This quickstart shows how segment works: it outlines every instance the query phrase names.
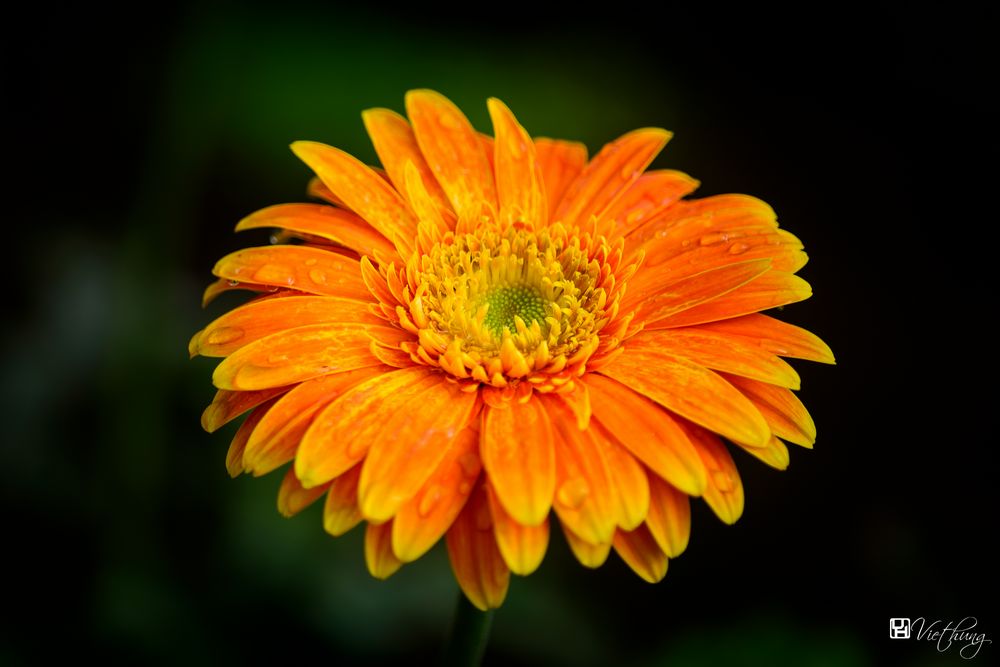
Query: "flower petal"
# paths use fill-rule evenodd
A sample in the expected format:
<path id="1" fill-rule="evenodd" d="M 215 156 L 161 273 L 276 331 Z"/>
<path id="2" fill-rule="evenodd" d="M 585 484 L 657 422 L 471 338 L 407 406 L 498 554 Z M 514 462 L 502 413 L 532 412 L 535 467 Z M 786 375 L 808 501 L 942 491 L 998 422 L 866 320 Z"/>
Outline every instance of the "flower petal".
<path id="1" fill-rule="evenodd" d="M 407 163 L 412 163 L 418 175 L 425 191 L 439 215 L 444 212 L 450 212 L 451 208 L 443 191 L 438 183 L 419 148 L 416 137 L 408 121 L 402 116 L 388 109 L 377 108 L 364 111 L 361 116 L 380 160 L 397 191 L 407 194 L 408 190 L 405 171 Z M 411 198 L 411 208 L 414 203 Z"/>
<path id="2" fill-rule="evenodd" d="M 439 382 L 439 376 L 425 367 L 413 367 L 386 372 L 353 387 L 324 408 L 316 417 L 303 437 L 296 455 L 295 465 L 298 476 L 306 488 L 321 484 L 345 472 L 364 458 L 373 440 L 382 431 L 386 421 L 420 391 Z"/>
<path id="3" fill-rule="evenodd" d="M 336 148 L 315 142 L 297 141 L 291 147 L 294 153 L 313 170 L 331 191 L 387 239 L 396 244 L 402 241 L 405 246 L 399 250 L 405 255 L 407 241 L 415 235 L 417 222 L 403 199 L 384 178 L 352 156 Z"/>
<path id="4" fill-rule="evenodd" d="M 665 577 L 668 566 L 668 557 L 661 549 L 646 526 L 642 525 L 633 531 L 629 532 L 617 530 L 614 537 L 613 544 L 615 550 L 627 565 L 643 579 L 650 583 L 657 583 Z"/>
<path id="5" fill-rule="evenodd" d="M 385 322 L 370 312 L 368 304 L 355 300 L 336 297 L 314 296 L 291 296 L 256 300 L 228 312 L 214 321 L 192 339 L 189 349 L 192 353 L 210 357 L 224 357 L 250 343 L 275 333 L 302 326 L 323 323 L 345 323 L 384 326 Z"/>
<path id="6" fill-rule="evenodd" d="M 810 449 L 816 440 L 816 427 L 811 417 L 803 404 L 790 390 L 750 379 L 724 375 L 725 379 L 742 392 L 758 409 L 775 435 L 783 439 Z"/>
<path id="7" fill-rule="evenodd" d="M 598 568 L 606 561 L 612 547 L 611 540 L 597 544 L 591 544 L 573 533 L 565 524 L 561 524 L 562 526 L 564 535 L 574 555 L 581 564 L 589 568 Z"/>
<path id="8" fill-rule="evenodd" d="M 256 341 L 234 352 L 217 366 L 213 375 L 213 382 L 218 388 L 234 390 L 258 390 L 301 382 L 319 376 L 379 365 L 380 361 L 370 352 L 371 332 L 378 329 L 401 336 L 400 340 L 405 339 L 398 330 L 368 325 L 339 325 L 319 324 L 300 327 L 279 332 Z"/>
<path id="9" fill-rule="evenodd" d="M 686 195 L 692 192 L 699 186 L 699 182 L 682 172 L 671 170 L 658 170 L 644 173 L 622 195 L 615 203 L 602 213 L 598 226 L 608 235 L 623 235 L 628 230 L 657 215 Z"/>
<path id="10" fill-rule="evenodd" d="M 800 378 L 793 368 L 778 357 L 746 341 L 730 337 L 696 327 L 690 327 L 641 332 L 629 341 L 630 347 L 639 344 L 656 348 L 714 370 L 794 389 L 800 388 Z"/>
<path id="11" fill-rule="evenodd" d="M 279 489 L 277 504 L 279 512 L 286 517 L 292 517 L 310 505 L 327 492 L 329 485 L 324 485 L 308 489 L 303 488 L 295 474 L 293 468 L 289 468 Z"/>
<path id="12" fill-rule="evenodd" d="M 540 396 L 552 419 L 555 434 L 556 472 L 556 492 L 553 502 L 553 507 L 562 522 L 579 537 L 593 544 L 604 543 L 611 539 L 619 519 L 618 502 L 602 449 L 598 446 L 589 430 L 581 432 L 577 427 L 573 414 L 563 402 L 551 396 Z"/>
<path id="13" fill-rule="evenodd" d="M 544 521 L 549 512 L 555 491 L 556 477 L 554 434 L 545 406 L 535 397 L 525 403 L 510 401 L 502 408 L 487 406 L 484 411 L 480 451 L 484 467 L 499 501 L 515 521 L 527 525 L 536 526 Z"/>
<path id="14" fill-rule="evenodd" d="M 491 486 L 486 484 L 490 509 L 493 520 L 494 534 L 502 557 L 512 572 L 519 575 L 529 575 L 537 569 L 544 557 L 548 545 L 549 535 L 549 522 L 547 517 L 539 526 L 529 526 L 517 522 L 510 516 L 499 502 Z"/>
<path id="15" fill-rule="evenodd" d="M 778 470 L 786 470 L 790 462 L 790 455 L 786 445 L 778 438 L 773 436 L 766 447 L 748 447 L 739 443 L 735 443 L 748 453 L 768 465 Z"/>
<path id="16" fill-rule="evenodd" d="M 345 534 L 363 520 L 357 504 L 357 492 L 361 469 L 361 463 L 351 468 L 335 479 L 329 487 L 324 508 L 324 530 L 335 537 Z"/>
<path id="17" fill-rule="evenodd" d="M 324 376 L 303 382 L 279 398 L 254 430 L 246 446 L 243 459 L 246 470 L 257 476 L 266 474 L 293 459 L 304 435 L 318 412 L 346 391 L 360 383 L 386 371 L 386 367 L 375 366 Z"/>
<path id="18" fill-rule="evenodd" d="M 449 100 L 438 93 L 428 90 L 412 90 L 407 93 L 405 101 L 406 108 L 422 153 L 435 177 L 448 197 L 461 223 L 476 224 L 485 213 L 491 215 L 497 210 L 497 200 L 493 174 L 478 134 L 461 111 Z"/>
<path id="19" fill-rule="evenodd" d="M 540 138 L 534 140 L 536 151 L 536 160 L 541 171 L 546 195 L 548 213 L 547 218 L 553 218 L 564 197 L 566 191 L 583 170 L 587 162 L 587 147 L 582 143 Z"/>
<path id="20" fill-rule="evenodd" d="M 535 146 L 527 132 L 518 122 L 508 107 L 497 98 L 489 98 L 488 107 L 494 129 L 494 164 L 499 211 L 499 221 L 503 225 L 524 221 L 536 228 L 544 226 L 547 221 L 547 208 L 541 172 L 535 154 Z"/>
<path id="21" fill-rule="evenodd" d="M 598 153 L 569 187 L 553 219 L 569 225 L 587 226 L 592 216 L 601 216 L 638 178 L 671 137 L 671 133 L 658 128 L 646 128 L 631 132 L 608 144 Z"/>
<path id="22" fill-rule="evenodd" d="M 619 501 L 619 527 L 625 530 L 633 530 L 645 520 L 649 505 L 649 491 L 646 472 L 630 453 L 599 423 L 595 421 L 591 428 L 591 432 L 597 445 L 602 449 L 612 483 Z"/>
<path id="23" fill-rule="evenodd" d="M 656 274 L 656 280 L 647 281 L 644 289 L 637 285 L 635 290 L 630 285 L 622 304 L 624 311 L 639 306 L 636 320 L 652 323 L 701 304 L 710 302 L 762 276 L 770 270 L 770 260 L 763 259 L 743 262 L 708 270 L 677 280 L 668 274 Z"/>
<path id="24" fill-rule="evenodd" d="M 425 554 L 448 530 L 464 506 L 481 470 L 481 464 L 478 453 L 479 443 L 479 432 L 467 427 L 450 443 L 444 458 L 420 492 L 401 507 L 393 520 L 392 544 L 394 553 L 403 562 L 413 561 Z"/>
<path id="25" fill-rule="evenodd" d="M 257 425 L 277 399 L 273 398 L 253 409 L 237 430 L 227 452 L 226 463 L 227 470 L 231 477 L 235 478 L 244 471 L 243 458 L 247 442 Z"/>
<path id="26" fill-rule="evenodd" d="M 226 280 L 278 287 L 286 287 L 313 294 L 340 297 L 368 302 L 372 300 L 362 280 L 359 263 L 340 254 L 306 246 L 278 245 L 272 246 L 247 248 L 230 254 L 219 260 L 213 269 L 213 274 Z"/>
<path id="27" fill-rule="evenodd" d="M 380 524 L 367 524 L 365 539 L 365 554 L 366 564 L 371 575 L 377 579 L 385 580 L 401 568 L 402 563 L 394 554 L 392 548 L 392 521 Z"/>
<path id="28" fill-rule="evenodd" d="M 701 329 L 750 340 L 760 347 L 774 354 L 785 357 L 799 358 L 823 363 L 834 364 L 835 358 L 829 346 L 814 334 L 802 328 L 759 313 L 755 313 L 743 316 L 699 325 Z"/>
<path id="29" fill-rule="evenodd" d="M 744 493 L 741 479 L 734 461 L 720 438 L 713 433 L 688 422 L 685 427 L 709 471 L 709 483 L 703 495 L 705 501 L 713 511 L 724 523 L 733 524 L 741 517 L 744 507 Z"/>
<path id="30" fill-rule="evenodd" d="M 437 381 L 395 407 L 392 413 L 383 413 L 382 427 L 375 435 L 363 466 L 359 490 L 359 504 L 363 515 L 370 521 L 385 521 L 395 515 L 401 505 L 414 496 L 424 485 L 447 454 L 449 445 L 476 415 L 479 407 L 477 392 L 464 391 L 464 386 L 451 381 L 444 374 L 435 374 Z"/>
<path id="31" fill-rule="evenodd" d="M 668 328 L 702 324 L 740 316 L 801 301 L 810 297 L 812 293 L 811 288 L 807 282 L 795 275 L 779 271 L 771 270 L 713 300 L 700 303 L 681 312 L 675 312 L 668 317 L 658 318 L 654 328 Z"/>
<path id="32" fill-rule="evenodd" d="M 446 540 L 452 569 L 463 592 L 474 606 L 483 611 L 501 606 L 508 590 L 510 572 L 501 555 L 495 539 L 485 490 L 480 483 L 473 492 L 465 507 L 447 534 Z"/>
<path id="33" fill-rule="evenodd" d="M 637 340 L 627 345 L 626 350 L 601 371 L 673 412 L 726 437 L 754 446 L 764 447 L 772 437 L 767 424 L 755 406 L 741 393 L 714 372 L 644 341 Z"/>
<path id="34" fill-rule="evenodd" d="M 585 378 L 592 394 L 596 420 L 629 451 L 653 471 L 687 493 L 700 496 L 707 484 L 707 473 L 699 455 L 686 434 L 669 413 L 655 403 L 618 381 L 595 373 Z"/>
<path id="35" fill-rule="evenodd" d="M 330 206 L 319 204 L 303 204 L 296 203 L 270 206 L 254 213 L 240 221 L 236 227 L 236 231 L 263 228 L 278 228 L 325 239 L 355 251 L 361 255 L 372 255 L 377 251 L 387 255 L 395 255 L 395 247 L 380 233 L 355 213 Z"/>
<path id="36" fill-rule="evenodd" d="M 650 473 L 648 477 L 650 496 L 649 511 L 646 518 L 646 526 L 662 551 L 672 558 L 679 556 L 687 547 L 690 535 L 691 517 L 689 496 L 673 487 L 654 473 Z"/>
<path id="37" fill-rule="evenodd" d="M 211 404 L 205 408 L 201 418 L 201 425 L 204 430 L 211 433 L 238 416 L 274 397 L 288 391 L 292 387 L 284 386 L 255 391 L 240 391 L 218 390 Z"/>

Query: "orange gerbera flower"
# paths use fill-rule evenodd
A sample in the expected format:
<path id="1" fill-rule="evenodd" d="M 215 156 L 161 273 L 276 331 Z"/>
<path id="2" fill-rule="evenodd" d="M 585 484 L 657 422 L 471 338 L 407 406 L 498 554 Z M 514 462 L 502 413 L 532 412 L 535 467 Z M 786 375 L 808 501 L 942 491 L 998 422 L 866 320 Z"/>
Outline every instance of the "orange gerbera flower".
<path id="1" fill-rule="evenodd" d="M 374 168 L 329 145 L 298 141 L 291 148 L 317 174 L 308 191 L 326 204 L 285 204 L 263 209 L 240 222 L 236 229 L 277 228 L 287 244 L 242 249 L 219 260 L 205 300 L 229 289 L 248 289 L 260 295 L 213 322 L 191 340 L 190 353 L 224 358 L 212 376 L 218 392 L 202 419 L 209 432 L 249 410 L 226 457 L 230 473 L 264 474 L 292 461 L 279 492 L 278 509 L 291 516 L 325 494 L 324 528 L 336 536 L 367 520 L 365 554 L 370 573 L 382 579 L 424 554 L 444 535 L 455 574 L 466 596 L 481 610 L 500 606 L 512 572 L 527 575 L 540 565 L 549 539 L 551 510 L 580 562 L 596 568 L 613 549 L 645 580 L 658 582 L 689 541 L 689 496 L 702 497 L 725 523 L 737 521 L 745 504 L 741 480 L 723 438 L 779 470 L 789 463 L 786 441 L 809 448 L 816 438 L 813 421 L 794 393 L 800 378 L 781 356 L 833 363 L 831 351 L 816 335 L 758 312 L 805 299 L 811 287 L 795 274 L 807 261 L 798 238 L 780 229 L 770 206 L 744 194 L 683 200 L 699 183 L 677 170 L 644 171 L 672 135 L 661 129 L 638 129 L 605 146 L 590 162 L 580 143 L 531 138 L 501 101 L 488 100 L 495 136 L 478 134 L 458 108 L 436 92 L 417 90 L 406 95 L 408 120 L 384 108 L 362 114 L 384 170 Z"/>

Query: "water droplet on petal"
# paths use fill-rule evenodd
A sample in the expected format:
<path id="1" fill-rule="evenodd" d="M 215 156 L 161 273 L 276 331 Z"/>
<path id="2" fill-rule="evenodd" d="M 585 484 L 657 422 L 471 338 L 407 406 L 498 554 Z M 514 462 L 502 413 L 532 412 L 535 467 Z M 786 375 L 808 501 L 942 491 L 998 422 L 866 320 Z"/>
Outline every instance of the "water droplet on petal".
<path id="1" fill-rule="evenodd" d="M 441 485 L 434 484 L 423 493 L 418 508 L 418 512 L 421 517 L 425 517 L 430 514 L 441 499 L 443 492 Z"/>
<path id="2" fill-rule="evenodd" d="M 590 492 L 589 484 L 582 478 L 577 478 L 563 483 L 560 487 L 557 494 L 557 500 L 563 505 L 570 509 L 578 509 L 586 499 Z"/>
<path id="3" fill-rule="evenodd" d="M 283 353 L 273 353 L 267 356 L 267 363 L 271 365 L 275 366 L 283 364 L 288 361 L 290 355 Z"/>
<path id="4" fill-rule="evenodd" d="M 240 281 L 236 280 L 229 280 L 227 284 L 231 287 L 235 287 L 239 285 L 240 285 Z"/>
<path id="5" fill-rule="evenodd" d="M 715 470 L 710 473 L 714 484 L 721 492 L 726 493 L 732 491 L 736 488 L 736 482 L 732 475 L 728 472 L 723 470 Z"/>
<path id="6" fill-rule="evenodd" d="M 707 246 L 716 245 L 728 241 L 729 237 L 728 233 L 712 233 L 704 235 L 699 241 L 700 246 Z"/>
<path id="7" fill-rule="evenodd" d="M 471 490 L 471 485 L 468 481 L 464 481 L 459 484 L 458 490 L 461 495 L 467 495 Z"/>
<path id="8" fill-rule="evenodd" d="M 318 260 L 315 258 L 310 258 L 305 261 L 305 265 L 308 266 L 314 266 L 317 264 Z"/>
<path id="9" fill-rule="evenodd" d="M 273 264 L 264 264 L 253 274 L 253 280 L 260 283 L 271 284 L 277 283 L 280 284 L 293 285 L 295 281 L 293 273 L 285 266 Z"/>
<path id="10" fill-rule="evenodd" d="M 328 280 L 328 276 L 326 272 L 320 269 L 311 269 L 308 274 L 311 281 L 318 285 L 326 285 Z"/>
<path id="11" fill-rule="evenodd" d="M 728 252 L 732 255 L 738 255 L 743 253 L 747 251 L 750 247 L 747 243 L 737 242 L 730 246 Z"/>
<path id="12" fill-rule="evenodd" d="M 210 345 L 222 345 L 237 340 L 245 335 L 244 329 L 237 327 L 220 327 L 210 331 L 206 337 L 205 342 Z"/>

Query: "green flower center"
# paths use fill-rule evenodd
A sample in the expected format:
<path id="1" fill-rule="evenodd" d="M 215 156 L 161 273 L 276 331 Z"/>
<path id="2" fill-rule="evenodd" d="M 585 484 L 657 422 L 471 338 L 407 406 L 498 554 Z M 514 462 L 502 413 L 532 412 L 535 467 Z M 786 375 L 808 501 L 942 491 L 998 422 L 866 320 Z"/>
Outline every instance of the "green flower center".
<path id="1" fill-rule="evenodd" d="M 526 326 L 530 327 L 533 323 L 537 322 L 544 327 L 546 312 L 545 307 L 546 301 L 536 289 L 525 285 L 516 285 L 512 286 L 499 286 L 487 292 L 482 299 L 479 305 L 488 305 L 488 309 L 483 322 L 484 326 L 499 337 L 505 327 L 511 332 L 516 332 L 515 317 L 519 317 Z"/>

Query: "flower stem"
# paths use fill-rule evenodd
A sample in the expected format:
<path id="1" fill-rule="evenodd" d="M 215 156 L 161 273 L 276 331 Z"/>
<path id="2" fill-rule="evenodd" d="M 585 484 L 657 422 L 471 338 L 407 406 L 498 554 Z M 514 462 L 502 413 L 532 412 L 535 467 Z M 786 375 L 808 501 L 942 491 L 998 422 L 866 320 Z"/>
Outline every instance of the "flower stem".
<path id="1" fill-rule="evenodd" d="M 480 665 L 488 641 L 494 610 L 483 612 L 472 605 L 463 594 L 459 591 L 451 634 L 446 645 L 443 662 L 446 667 L 472 667 Z"/>

